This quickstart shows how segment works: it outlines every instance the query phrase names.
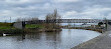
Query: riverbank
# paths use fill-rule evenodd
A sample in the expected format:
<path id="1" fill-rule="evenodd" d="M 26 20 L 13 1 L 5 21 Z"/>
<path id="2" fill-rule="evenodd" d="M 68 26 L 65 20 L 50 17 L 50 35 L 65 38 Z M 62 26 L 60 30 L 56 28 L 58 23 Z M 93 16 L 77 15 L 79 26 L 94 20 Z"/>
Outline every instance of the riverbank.
<path id="1" fill-rule="evenodd" d="M 20 34 L 24 33 L 24 30 L 18 29 L 1 29 L 0 31 L 0 35 L 5 34 Z"/>
<path id="2" fill-rule="evenodd" d="M 0 35 L 5 34 L 19 34 L 25 32 L 23 30 L 15 28 L 14 26 L 13 28 L 13 23 L 0 23 Z"/>
<path id="3" fill-rule="evenodd" d="M 42 32 L 58 32 L 63 30 L 61 29 L 27 29 L 21 30 L 23 29 L 18 29 L 14 28 L 16 29 L 0 29 L 0 34 L 4 34 L 2 33 L 7 34 L 16 34 L 29 33 Z"/>
<path id="4" fill-rule="evenodd" d="M 42 24 L 26 24 L 25 28 L 23 29 L 18 29 L 14 27 L 13 28 L 13 23 L 0 23 L 0 32 L 1 36 L 4 32 L 4 34 L 17 34 L 26 33 L 39 32 L 55 32 L 63 30 L 59 28 L 57 29 L 52 29 L 54 28 L 50 29 L 46 29 L 44 25 Z"/>
<path id="5" fill-rule="evenodd" d="M 27 27 L 23 30 L 28 33 L 29 32 L 55 32 L 62 31 L 62 29 L 60 28 L 46 28 L 44 24 L 28 24 L 24 27 Z"/>
<path id="6" fill-rule="evenodd" d="M 92 39 L 88 41 L 78 45 L 79 46 L 76 46 L 73 48 L 70 49 L 111 49 L 110 44 L 111 46 L 111 41 L 110 43 L 111 39 L 110 40 L 111 36 L 111 31 L 108 31 L 103 34 Z"/>
<path id="7" fill-rule="evenodd" d="M 80 29 L 89 30 L 96 31 L 102 33 L 103 33 L 103 29 L 99 28 L 95 28 L 89 27 L 74 27 L 70 28 L 67 29 Z"/>

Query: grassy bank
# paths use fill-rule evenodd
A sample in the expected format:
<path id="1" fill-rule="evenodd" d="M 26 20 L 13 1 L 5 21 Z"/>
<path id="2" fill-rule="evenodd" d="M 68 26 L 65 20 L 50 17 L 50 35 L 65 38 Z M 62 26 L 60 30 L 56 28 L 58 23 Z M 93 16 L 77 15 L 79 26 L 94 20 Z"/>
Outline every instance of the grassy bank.
<path id="1" fill-rule="evenodd" d="M 14 34 L 25 33 L 38 32 L 52 32 L 61 31 L 61 29 L 50 29 L 44 28 L 46 27 L 42 24 L 26 24 L 25 29 L 18 29 L 14 27 L 13 28 L 13 23 L 0 23 L 0 34 L 6 33 L 7 34 Z"/>
<path id="2" fill-rule="evenodd" d="M 0 29 L 0 34 L 4 34 L 2 33 L 9 34 L 17 34 L 25 32 L 24 31 L 20 29 Z"/>
<path id="3" fill-rule="evenodd" d="M 96 31 L 102 33 L 103 30 L 98 28 L 94 28 L 88 27 L 73 27 L 68 29 L 80 29 L 89 30 Z"/>
<path id="4" fill-rule="evenodd" d="M 46 28 L 45 27 L 43 24 L 28 24 L 24 27 L 26 27 L 25 30 L 25 32 L 52 32 L 61 31 L 63 29 L 58 29 L 50 28 L 52 29 Z"/>
<path id="5" fill-rule="evenodd" d="M 37 28 L 41 29 L 45 28 L 45 26 L 38 24 L 26 24 L 25 28 L 26 27 L 28 29 L 39 29 Z"/>
<path id="6" fill-rule="evenodd" d="M 13 24 L 14 23 L 0 23 L 0 30 L 5 29 L 14 29 Z"/>
<path id="7" fill-rule="evenodd" d="M 7 34 L 12 34 L 23 33 L 23 30 L 15 28 L 14 26 L 13 28 L 13 23 L 0 23 L 0 34 L 6 33 Z"/>

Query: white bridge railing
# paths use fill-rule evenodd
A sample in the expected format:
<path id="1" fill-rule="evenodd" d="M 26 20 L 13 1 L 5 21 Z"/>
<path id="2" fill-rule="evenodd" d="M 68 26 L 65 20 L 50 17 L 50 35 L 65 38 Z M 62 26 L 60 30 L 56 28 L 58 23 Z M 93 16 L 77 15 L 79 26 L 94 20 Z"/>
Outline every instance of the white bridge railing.
<path id="1" fill-rule="evenodd" d="M 96 23 L 103 22 L 103 20 L 95 19 L 53 19 L 51 20 L 42 20 L 30 21 L 25 21 L 26 24 L 33 24 L 36 23 L 34 24 L 39 23 Z"/>

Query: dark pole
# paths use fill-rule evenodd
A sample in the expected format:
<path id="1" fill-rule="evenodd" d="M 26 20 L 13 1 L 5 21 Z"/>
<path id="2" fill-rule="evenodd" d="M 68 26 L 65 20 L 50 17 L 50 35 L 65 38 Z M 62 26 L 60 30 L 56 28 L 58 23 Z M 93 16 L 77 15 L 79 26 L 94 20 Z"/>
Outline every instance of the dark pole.
<path id="1" fill-rule="evenodd" d="M 108 21 L 105 17 L 105 24 L 106 22 L 105 29 L 107 32 L 107 26 L 108 28 L 107 24 L 108 26 Z"/>
<path id="2" fill-rule="evenodd" d="M 22 29 L 26 28 L 25 27 L 25 21 L 22 21 Z"/>

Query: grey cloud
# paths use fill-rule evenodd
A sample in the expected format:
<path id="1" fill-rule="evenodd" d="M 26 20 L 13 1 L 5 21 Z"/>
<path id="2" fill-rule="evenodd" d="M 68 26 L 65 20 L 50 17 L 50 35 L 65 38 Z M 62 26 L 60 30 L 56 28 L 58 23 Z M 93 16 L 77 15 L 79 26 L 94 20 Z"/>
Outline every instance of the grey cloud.
<path id="1" fill-rule="evenodd" d="M 74 0 L 76 1 L 72 0 L 67 1 L 69 0 L 64 1 L 62 0 L 57 1 L 53 0 L 54 1 L 50 0 L 8 0 L 9 1 L 11 2 L 6 2 L 7 0 L 0 0 L 0 18 L 3 18 L 3 16 L 8 16 L 4 18 L 8 19 L 6 18 L 12 16 L 13 18 L 13 20 L 19 17 L 38 17 L 42 19 L 43 19 L 43 16 L 44 18 L 46 14 L 51 13 L 52 13 L 54 9 L 58 9 L 58 13 L 60 13 L 60 14 L 64 19 L 64 17 L 67 18 L 72 18 L 70 17 L 77 18 L 81 18 L 79 17 L 84 18 L 93 18 L 97 17 L 98 19 L 101 18 L 105 17 L 106 16 L 110 16 L 111 14 L 111 10 L 103 10 L 103 8 L 108 8 L 110 9 L 111 7 L 110 2 L 111 4 L 111 0 Z M 73 13 L 71 14 L 67 13 L 69 12 L 71 12 Z M 75 13 L 74 13 L 72 11 L 77 12 Z M 8 12 L 3 12 L 6 11 Z M 0 21 L 2 21 L 1 19 Z M 6 14 L 3 14 L 4 13 Z M 103 16 L 100 16 L 101 15 Z"/>

